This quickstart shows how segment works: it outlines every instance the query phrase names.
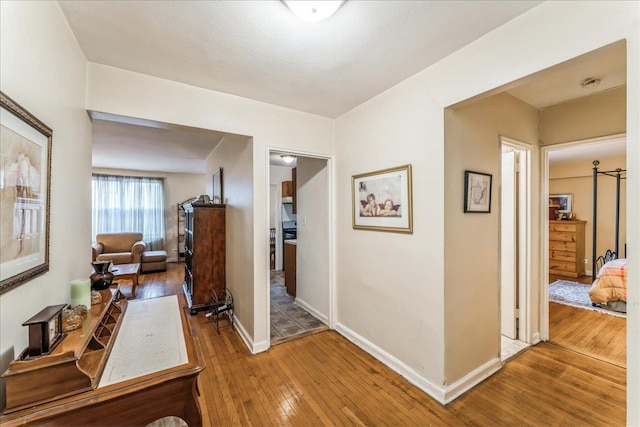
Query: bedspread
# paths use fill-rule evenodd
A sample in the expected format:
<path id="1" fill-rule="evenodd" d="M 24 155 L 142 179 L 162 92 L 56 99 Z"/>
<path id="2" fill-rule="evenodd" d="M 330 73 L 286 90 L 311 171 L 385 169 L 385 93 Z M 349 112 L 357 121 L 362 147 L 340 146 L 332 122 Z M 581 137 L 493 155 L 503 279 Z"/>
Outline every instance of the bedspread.
<path id="1" fill-rule="evenodd" d="M 617 259 L 606 263 L 600 270 L 589 291 L 589 295 L 593 303 L 602 303 L 612 301 L 627 301 L 627 296 L 626 259 Z"/>

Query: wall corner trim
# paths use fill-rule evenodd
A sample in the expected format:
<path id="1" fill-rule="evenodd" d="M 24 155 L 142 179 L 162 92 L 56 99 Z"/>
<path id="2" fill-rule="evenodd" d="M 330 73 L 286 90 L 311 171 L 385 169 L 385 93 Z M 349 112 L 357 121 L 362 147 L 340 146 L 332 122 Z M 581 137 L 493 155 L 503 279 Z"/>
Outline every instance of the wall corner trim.
<path id="1" fill-rule="evenodd" d="M 338 323 L 336 326 L 336 331 L 365 351 L 406 379 L 411 383 L 443 405 L 445 404 L 445 389 L 433 383 L 421 375 L 408 365 L 380 348 L 366 339 L 342 324 Z"/>
<path id="2" fill-rule="evenodd" d="M 502 364 L 499 357 L 495 357 L 460 379 L 451 384 L 446 386 L 444 392 L 444 404 L 448 404 L 492 375 L 502 368 Z"/>

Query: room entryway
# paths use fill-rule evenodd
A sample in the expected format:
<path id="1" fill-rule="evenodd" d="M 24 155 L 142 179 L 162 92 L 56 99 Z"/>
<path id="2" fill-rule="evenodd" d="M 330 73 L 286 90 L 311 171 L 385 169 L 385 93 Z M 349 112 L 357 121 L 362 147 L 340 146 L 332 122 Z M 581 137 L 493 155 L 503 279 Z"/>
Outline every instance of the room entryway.
<path id="1" fill-rule="evenodd" d="M 500 202 L 501 257 L 500 280 L 501 340 L 501 360 L 505 361 L 527 347 L 529 303 L 527 297 L 530 284 L 530 261 L 529 234 L 530 222 L 529 213 L 530 197 L 530 147 L 526 144 L 503 137 L 501 137 L 502 160 Z"/>

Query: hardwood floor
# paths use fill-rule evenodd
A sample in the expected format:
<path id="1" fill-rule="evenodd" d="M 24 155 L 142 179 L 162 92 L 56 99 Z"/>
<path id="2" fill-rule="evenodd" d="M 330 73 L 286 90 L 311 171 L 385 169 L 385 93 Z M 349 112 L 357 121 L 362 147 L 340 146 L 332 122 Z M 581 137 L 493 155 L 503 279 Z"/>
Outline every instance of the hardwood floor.
<path id="1" fill-rule="evenodd" d="M 384 365 L 334 331 L 324 331 L 275 346 L 263 353 L 251 355 L 236 331 L 230 328 L 221 329 L 219 335 L 202 312 L 193 318 L 207 365 L 199 378 L 200 401 L 204 426 L 258 425 L 265 426 L 368 425 L 372 426 L 463 425 L 556 425 L 623 426 L 626 419 L 626 369 L 548 343 L 542 343 L 528 349 L 510 361 L 497 373 L 447 406 L 441 405 Z M 169 274 L 146 274 L 141 277 L 137 298 L 180 292 L 181 271 L 178 263 L 169 267 Z"/>
<path id="2" fill-rule="evenodd" d="M 626 319 L 607 314 L 577 308 L 549 301 L 549 338 L 552 343 L 621 367 L 626 368 Z M 584 276 L 580 279 L 571 279 L 587 285 L 591 283 L 591 276 Z M 549 276 L 550 283 L 558 279 L 568 279 L 558 276 Z"/>

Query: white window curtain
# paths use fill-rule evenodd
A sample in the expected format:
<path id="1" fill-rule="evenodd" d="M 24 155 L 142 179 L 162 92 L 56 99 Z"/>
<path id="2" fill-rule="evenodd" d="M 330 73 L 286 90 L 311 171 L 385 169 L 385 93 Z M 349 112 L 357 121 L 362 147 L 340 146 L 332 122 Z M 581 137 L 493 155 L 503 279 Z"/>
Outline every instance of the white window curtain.
<path id="1" fill-rule="evenodd" d="M 147 246 L 146 250 L 162 250 L 165 236 L 165 229 L 163 179 L 155 178 L 102 175 L 92 175 L 92 231 L 94 239 L 97 234 L 113 232 L 141 232 Z"/>

